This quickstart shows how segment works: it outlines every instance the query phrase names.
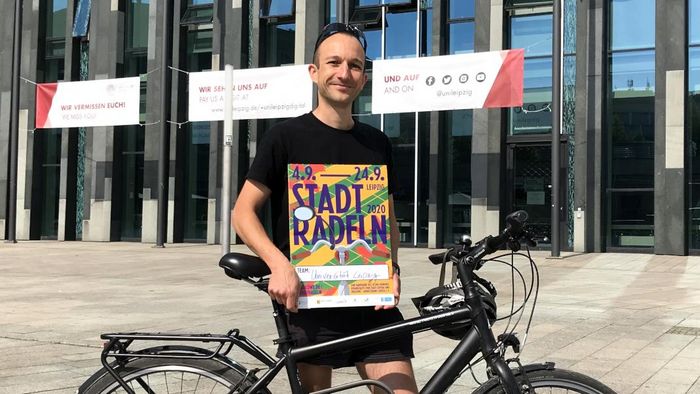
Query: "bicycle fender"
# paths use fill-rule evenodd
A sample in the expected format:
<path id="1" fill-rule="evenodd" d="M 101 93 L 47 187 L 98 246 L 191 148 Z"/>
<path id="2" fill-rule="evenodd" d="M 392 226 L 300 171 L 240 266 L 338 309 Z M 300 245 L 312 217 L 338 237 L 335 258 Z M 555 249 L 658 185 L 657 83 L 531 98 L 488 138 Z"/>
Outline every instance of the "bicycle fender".
<path id="1" fill-rule="evenodd" d="M 175 358 L 210 358 L 219 362 L 231 369 L 236 370 L 246 376 L 248 369 L 235 361 L 227 357 L 220 354 L 215 354 L 209 350 L 192 346 L 172 345 L 159 346 L 143 349 L 133 352 L 126 353 L 122 356 L 117 356 L 117 359 L 109 363 L 110 367 L 118 374 L 126 366 L 132 361 L 143 358 L 149 358 L 149 356 L 169 356 Z M 111 374 L 104 366 L 88 378 L 79 388 L 77 392 L 78 394 L 82 393 L 104 376 Z M 254 375 L 248 379 L 257 380 Z M 176 357 L 181 355 L 183 357 Z"/>

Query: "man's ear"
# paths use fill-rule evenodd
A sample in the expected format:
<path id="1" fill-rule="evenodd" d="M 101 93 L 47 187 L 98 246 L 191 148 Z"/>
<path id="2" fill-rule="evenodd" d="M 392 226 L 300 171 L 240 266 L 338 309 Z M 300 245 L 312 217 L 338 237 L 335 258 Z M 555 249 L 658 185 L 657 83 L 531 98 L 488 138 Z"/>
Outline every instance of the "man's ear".
<path id="1" fill-rule="evenodd" d="M 314 83 L 318 83 L 318 69 L 316 65 L 312 63 L 308 65 L 308 69 L 309 75 L 311 79 Z"/>

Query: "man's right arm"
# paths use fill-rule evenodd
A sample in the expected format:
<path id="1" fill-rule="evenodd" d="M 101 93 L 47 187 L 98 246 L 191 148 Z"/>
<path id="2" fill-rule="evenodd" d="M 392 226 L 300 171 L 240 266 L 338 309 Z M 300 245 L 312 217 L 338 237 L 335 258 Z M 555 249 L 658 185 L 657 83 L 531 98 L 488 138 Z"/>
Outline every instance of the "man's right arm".
<path id="1" fill-rule="evenodd" d="M 236 201 L 232 214 L 232 223 L 237 235 L 241 237 L 248 247 L 262 259 L 270 267 L 271 275 L 268 290 L 270 297 L 286 307 L 289 311 L 296 312 L 298 296 L 300 288 L 300 280 L 288 259 L 274 244 L 268 236 L 257 214 L 271 194 L 270 189 L 261 183 L 247 179 Z"/>

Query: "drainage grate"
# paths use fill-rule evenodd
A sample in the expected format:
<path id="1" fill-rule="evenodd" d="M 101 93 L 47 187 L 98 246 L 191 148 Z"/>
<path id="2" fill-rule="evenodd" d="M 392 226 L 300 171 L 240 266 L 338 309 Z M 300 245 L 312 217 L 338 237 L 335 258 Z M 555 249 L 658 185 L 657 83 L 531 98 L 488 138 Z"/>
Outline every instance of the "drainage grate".
<path id="1" fill-rule="evenodd" d="M 665 333 L 670 334 L 685 335 L 694 336 L 700 336 L 700 328 L 696 327 L 674 326 Z"/>

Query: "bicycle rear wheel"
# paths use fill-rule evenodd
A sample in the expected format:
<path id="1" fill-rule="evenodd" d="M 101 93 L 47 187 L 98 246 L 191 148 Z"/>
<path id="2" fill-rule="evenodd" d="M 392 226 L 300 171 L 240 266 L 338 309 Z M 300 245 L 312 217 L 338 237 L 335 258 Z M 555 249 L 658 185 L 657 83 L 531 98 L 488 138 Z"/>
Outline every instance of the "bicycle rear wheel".
<path id="1" fill-rule="evenodd" d="M 244 370 L 209 359 L 149 359 L 143 358 L 131 361 L 122 368 L 117 369 L 119 375 L 135 393 L 156 393 L 165 392 L 173 394 L 178 393 L 229 393 L 231 389 L 237 385 L 243 391 L 255 382 L 251 377 L 246 377 Z M 120 394 L 127 393 L 106 370 L 102 369 L 85 382 L 77 393 L 94 394 Z M 266 389 L 262 393 L 268 393 Z"/>
<path id="2" fill-rule="evenodd" d="M 615 391 L 595 379 L 579 373 L 566 370 L 552 369 L 547 370 L 541 370 L 531 371 L 526 374 L 527 378 L 535 393 L 539 394 L 543 393 L 547 394 L 551 393 L 562 394 L 572 393 L 589 394 L 616 394 Z M 505 392 L 500 385 L 497 378 L 492 378 L 473 392 L 476 394 L 501 394 Z M 515 377 L 520 382 L 522 393 L 532 394 L 528 387 L 526 382 L 521 374 Z"/>

